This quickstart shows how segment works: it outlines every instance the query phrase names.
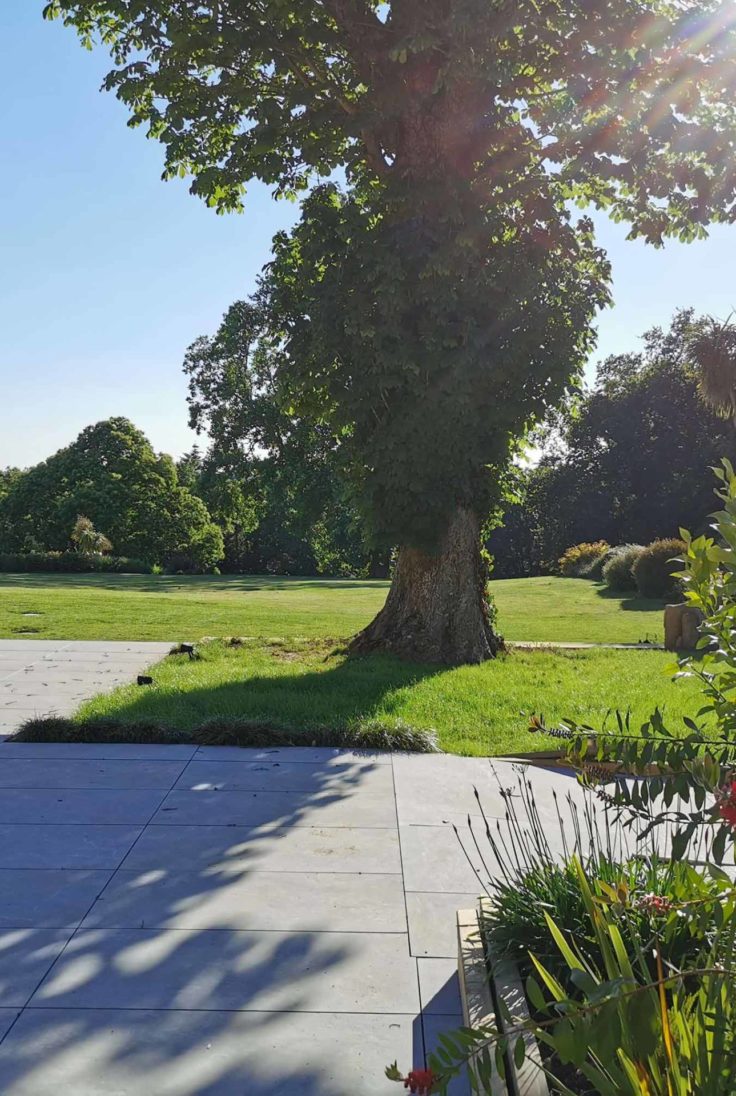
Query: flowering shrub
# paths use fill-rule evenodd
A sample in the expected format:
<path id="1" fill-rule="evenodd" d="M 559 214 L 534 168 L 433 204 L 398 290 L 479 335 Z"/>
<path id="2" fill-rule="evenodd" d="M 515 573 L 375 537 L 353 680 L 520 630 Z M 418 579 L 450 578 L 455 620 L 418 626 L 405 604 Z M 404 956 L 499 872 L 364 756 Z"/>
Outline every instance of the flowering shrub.
<path id="1" fill-rule="evenodd" d="M 561 575 L 565 577 L 582 577 L 595 562 L 609 552 L 611 546 L 605 541 L 591 542 L 584 542 L 568 548 L 560 558 L 558 562 Z"/>

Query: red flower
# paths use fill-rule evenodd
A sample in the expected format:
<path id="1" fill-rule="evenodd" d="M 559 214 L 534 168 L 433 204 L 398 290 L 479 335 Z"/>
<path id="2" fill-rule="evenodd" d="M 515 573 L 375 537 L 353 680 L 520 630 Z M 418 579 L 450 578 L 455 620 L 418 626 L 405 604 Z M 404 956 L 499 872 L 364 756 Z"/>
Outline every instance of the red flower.
<path id="1" fill-rule="evenodd" d="M 666 897 L 657 895 L 653 893 L 649 893 L 638 898 L 635 903 L 636 908 L 640 909 L 654 915 L 667 915 L 674 907 L 673 903 Z"/>
<path id="2" fill-rule="evenodd" d="M 729 785 L 725 785 L 720 791 L 718 797 L 718 810 L 723 820 L 736 829 L 736 778 Z"/>
<path id="3" fill-rule="evenodd" d="M 413 1070 L 407 1076 L 404 1082 L 404 1087 L 409 1089 L 412 1094 L 417 1094 L 417 1096 L 430 1096 L 436 1079 L 435 1076 L 431 1070 Z"/>

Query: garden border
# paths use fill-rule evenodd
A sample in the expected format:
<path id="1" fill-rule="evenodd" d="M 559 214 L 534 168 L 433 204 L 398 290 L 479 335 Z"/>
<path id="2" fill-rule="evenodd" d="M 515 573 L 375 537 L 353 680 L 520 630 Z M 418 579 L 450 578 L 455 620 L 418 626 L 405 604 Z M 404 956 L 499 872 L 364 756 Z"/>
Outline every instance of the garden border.
<path id="1" fill-rule="evenodd" d="M 502 1001 L 512 1016 L 521 1021 L 530 1019 L 526 999 L 516 962 L 506 957 L 496 959 L 488 953 L 482 932 L 479 911 L 474 908 L 457 911 L 458 959 L 458 971 L 464 1022 L 468 1027 L 481 1027 L 496 1024 L 502 1032 L 507 1028 L 502 1012 L 496 1003 Z M 490 1096 L 549 1096 L 549 1088 L 542 1068 L 539 1047 L 533 1034 L 529 1030 L 523 1037 L 526 1049 L 525 1059 L 519 1070 L 507 1054 L 507 1082 L 494 1074 Z M 469 1068 L 473 1070 L 472 1059 Z"/>

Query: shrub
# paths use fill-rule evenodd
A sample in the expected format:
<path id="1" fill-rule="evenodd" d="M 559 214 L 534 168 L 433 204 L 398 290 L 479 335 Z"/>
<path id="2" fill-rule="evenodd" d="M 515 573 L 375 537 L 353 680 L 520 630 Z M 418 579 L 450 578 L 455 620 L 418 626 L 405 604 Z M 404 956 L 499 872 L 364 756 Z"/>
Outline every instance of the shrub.
<path id="1" fill-rule="evenodd" d="M 614 547 L 609 549 L 604 553 L 598 556 L 589 563 L 583 567 L 580 577 L 584 577 L 596 581 L 601 581 L 603 569 L 612 556 L 618 549 Z"/>
<path id="2" fill-rule="evenodd" d="M 484 838 L 468 821 L 469 837 L 456 831 L 461 848 L 469 859 L 472 848 L 496 868 L 490 879 L 476 871 L 480 891 L 485 889 L 490 900 L 482 908 L 483 930 L 496 955 L 511 954 L 519 963 L 523 975 L 531 973 L 530 954 L 544 962 L 558 979 L 564 977 L 565 967 L 549 932 L 548 914 L 575 937 L 588 958 L 601 963 L 603 958 L 590 937 L 588 918 L 575 861 L 581 863 L 587 876 L 612 888 L 620 896 L 627 896 L 626 926 L 643 949 L 660 931 L 671 963 L 679 967 L 693 965 L 700 951 L 707 945 L 710 920 L 704 914 L 732 893 L 728 879 L 708 877 L 686 862 L 669 860 L 659 856 L 657 840 L 646 833 L 646 826 L 634 820 L 630 828 L 610 818 L 604 822 L 589 798 L 581 806 L 569 792 L 562 801 L 552 793 L 554 823 L 539 807 L 531 780 L 521 774 L 505 794 L 506 817 L 488 821 L 485 837 L 490 853 L 483 855 Z M 641 899 L 651 895 L 677 896 L 677 914 L 664 925 L 657 912 Z M 650 975 L 656 979 L 656 967 L 650 962 Z M 565 848 L 565 859 L 559 857 L 558 846 Z"/>
<path id="3" fill-rule="evenodd" d="M 0 572 L 11 573 L 43 573 L 56 572 L 79 573 L 127 573 L 148 574 L 152 573 L 152 566 L 147 562 L 126 557 L 106 556 L 99 554 L 85 554 L 78 552 L 49 552 L 11 553 L 0 553 Z"/>
<path id="4" fill-rule="evenodd" d="M 79 553 L 86 555 L 111 553 L 113 547 L 109 539 L 102 533 L 96 530 L 91 520 L 87 517 L 79 514 L 71 533 L 70 538 Z"/>
<path id="5" fill-rule="evenodd" d="M 632 569 L 644 549 L 642 545 L 627 544 L 614 548 L 606 560 L 602 569 L 602 577 L 609 588 L 615 591 L 636 590 L 636 582 Z"/>
<path id="6" fill-rule="evenodd" d="M 640 597 L 663 598 L 677 595 L 681 589 L 680 581 L 672 575 L 681 568 L 674 561 L 688 550 L 684 541 L 674 538 L 655 541 L 642 550 L 632 568 L 632 572 Z"/>
<path id="7" fill-rule="evenodd" d="M 629 929 L 630 897 L 587 878 L 579 862 L 573 861 L 588 919 L 587 936 L 591 937 L 602 961 L 589 961 L 573 936 L 547 914 L 548 927 L 567 968 L 566 977 L 558 980 L 533 956 L 537 977 L 527 980 L 527 992 L 539 1018 L 534 1035 L 556 1055 L 544 1072 L 555 1086 L 557 1066 L 572 1067 L 586 1080 L 585 1091 L 626 1096 L 723 1096 L 736 1090 L 736 1007 L 730 985 L 736 928 L 732 899 L 723 898 L 719 916 L 710 916 L 714 940 L 683 972 L 671 964 L 660 932 L 652 940 L 642 941 Z M 663 925 L 689 903 L 663 898 L 659 919 Z M 582 994 L 582 1001 L 570 1000 L 569 982 Z M 656 965 L 656 978 L 650 971 L 652 951 Z M 698 918 L 697 900 L 690 911 Z"/>
<path id="8" fill-rule="evenodd" d="M 596 561 L 610 550 L 609 544 L 605 540 L 596 542 L 584 542 L 568 548 L 558 561 L 561 574 L 565 577 L 582 577 Z"/>

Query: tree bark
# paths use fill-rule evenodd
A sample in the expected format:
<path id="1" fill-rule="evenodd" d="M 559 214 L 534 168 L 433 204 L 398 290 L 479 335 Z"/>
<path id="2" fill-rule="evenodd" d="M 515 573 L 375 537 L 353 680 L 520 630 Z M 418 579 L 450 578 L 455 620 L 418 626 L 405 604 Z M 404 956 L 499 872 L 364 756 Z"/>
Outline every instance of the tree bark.
<path id="1" fill-rule="evenodd" d="M 414 661 L 452 665 L 481 662 L 495 656 L 503 647 L 503 639 L 494 631 L 486 592 L 487 570 L 480 551 L 480 523 L 477 516 L 468 509 L 458 508 L 436 555 L 430 555 L 416 548 L 400 547 L 391 587 L 384 607 L 370 624 L 352 640 L 351 653 L 389 652 Z"/>

